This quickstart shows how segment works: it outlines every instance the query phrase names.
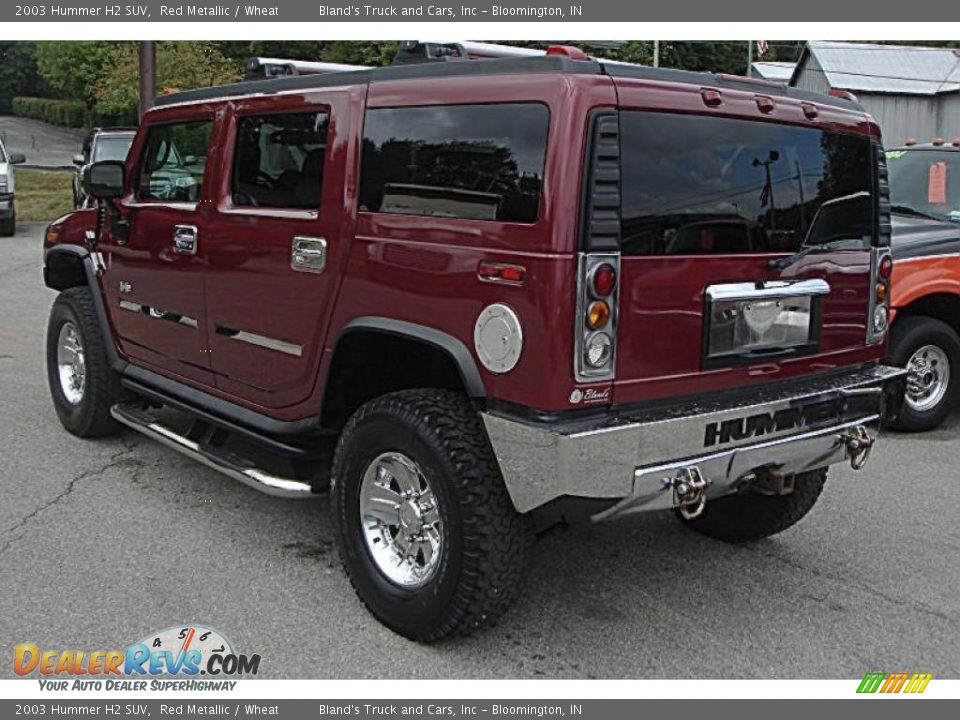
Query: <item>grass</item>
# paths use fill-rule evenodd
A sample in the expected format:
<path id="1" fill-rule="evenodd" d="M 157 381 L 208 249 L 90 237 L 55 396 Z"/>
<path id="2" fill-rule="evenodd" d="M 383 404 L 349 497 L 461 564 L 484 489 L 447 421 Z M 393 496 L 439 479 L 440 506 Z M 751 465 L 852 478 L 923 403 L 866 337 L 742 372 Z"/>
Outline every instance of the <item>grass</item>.
<path id="1" fill-rule="evenodd" d="M 73 210 L 72 193 L 72 173 L 64 171 L 54 171 L 31 169 L 17 169 L 15 173 L 16 185 L 15 203 L 18 222 L 29 222 L 34 221 L 49 222 Z"/>

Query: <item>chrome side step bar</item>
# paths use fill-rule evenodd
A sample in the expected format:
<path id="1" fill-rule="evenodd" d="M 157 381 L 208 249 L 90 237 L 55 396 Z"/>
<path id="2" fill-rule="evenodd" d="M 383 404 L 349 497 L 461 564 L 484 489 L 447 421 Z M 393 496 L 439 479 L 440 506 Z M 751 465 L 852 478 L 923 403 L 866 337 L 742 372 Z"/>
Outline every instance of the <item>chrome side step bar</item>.
<path id="1" fill-rule="evenodd" d="M 307 482 L 272 475 L 261 470 L 251 463 L 228 452 L 205 446 L 162 425 L 151 415 L 137 406 L 118 404 L 111 407 L 111 414 L 115 420 L 206 466 L 268 495 L 285 498 L 311 498 L 316 496 Z"/>

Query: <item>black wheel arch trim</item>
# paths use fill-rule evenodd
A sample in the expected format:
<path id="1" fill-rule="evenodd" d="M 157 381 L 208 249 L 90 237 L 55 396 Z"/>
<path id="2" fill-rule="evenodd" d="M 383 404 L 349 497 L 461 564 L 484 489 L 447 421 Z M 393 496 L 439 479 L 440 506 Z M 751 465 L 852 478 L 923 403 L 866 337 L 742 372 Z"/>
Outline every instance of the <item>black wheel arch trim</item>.
<path id="1" fill-rule="evenodd" d="M 53 283 L 49 275 L 49 259 L 58 254 L 67 254 L 79 260 L 83 267 L 85 283 L 90 290 L 102 337 L 110 340 L 106 344 L 105 350 L 111 367 L 114 371 L 122 373 L 128 365 L 127 361 L 121 358 L 117 351 L 113 333 L 108 318 L 91 253 L 85 248 L 78 245 L 57 245 L 45 251 L 44 256 L 44 281 L 46 286 L 57 291 L 62 291 L 79 285 L 74 284 L 64 285 Z"/>
<path id="2" fill-rule="evenodd" d="M 473 356 L 465 344 L 457 338 L 449 334 L 431 327 L 411 322 L 376 316 L 363 316 L 351 320 L 341 329 L 332 357 L 336 357 L 336 350 L 343 338 L 350 334 L 362 331 L 372 331 L 406 338 L 418 341 L 442 351 L 450 357 L 458 369 L 468 395 L 472 398 L 481 399 L 487 396 L 482 377 Z"/>

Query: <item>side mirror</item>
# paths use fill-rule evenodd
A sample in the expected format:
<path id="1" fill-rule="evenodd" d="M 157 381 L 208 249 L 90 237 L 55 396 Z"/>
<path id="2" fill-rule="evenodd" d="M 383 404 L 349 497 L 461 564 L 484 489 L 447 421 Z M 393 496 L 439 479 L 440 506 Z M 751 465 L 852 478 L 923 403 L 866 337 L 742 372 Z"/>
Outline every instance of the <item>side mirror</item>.
<path id="1" fill-rule="evenodd" d="M 26 163 L 26 156 L 22 153 L 11 153 L 8 159 L 9 163 L 14 165 Z"/>
<path id="2" fill-rule="evenodd" d="M 73 156 L 73 164 L 77 166 L 81 166 L 85 164 L 85 158 L 83 154 L 77 154 Z"/>
<path id="3" fill-rule="evenodd" d="M 85 194 L 96 199 L 104 200 L 122 197 L 124 190 L 124 163 L 120 161 L 100 161 L 86 167 L 83 173 L 82 184 Z"/>

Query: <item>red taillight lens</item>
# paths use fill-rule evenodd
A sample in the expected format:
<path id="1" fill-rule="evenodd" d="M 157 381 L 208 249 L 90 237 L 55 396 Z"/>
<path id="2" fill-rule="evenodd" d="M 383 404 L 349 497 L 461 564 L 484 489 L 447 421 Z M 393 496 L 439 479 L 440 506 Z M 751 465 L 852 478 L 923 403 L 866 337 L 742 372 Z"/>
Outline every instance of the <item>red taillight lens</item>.
<path id="1" fill-rule="evenodd" d="M 595 295 L 599 297 L 606 297 L 612 294 L 616 286 L 617 277 L 615 269 L 610 264 L 602 264 L 594 271 L 592 279 L 592 289 Z"/>
<path id="2" fill-rule="evenodd" d="M 892 259 L 888 254 L 881 259 L 878 270 L 880 277 L 885 280 L 889 279 L 891 277 L 893 268 L 893 263 Z"/>

